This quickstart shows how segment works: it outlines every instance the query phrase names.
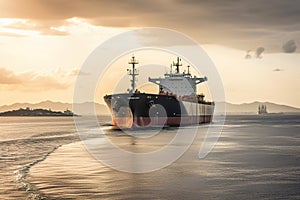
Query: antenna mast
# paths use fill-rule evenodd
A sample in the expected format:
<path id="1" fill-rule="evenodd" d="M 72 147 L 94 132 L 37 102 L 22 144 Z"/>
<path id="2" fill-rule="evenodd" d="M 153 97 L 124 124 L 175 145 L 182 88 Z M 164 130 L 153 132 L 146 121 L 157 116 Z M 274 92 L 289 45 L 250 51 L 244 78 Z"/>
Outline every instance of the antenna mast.
<path id="1" fill-rule="evenodd" d="M 179 73 L 179 66 L 182 66 L 181 62 L 180 64 L 181 59 L 178 57 L 177 56 L 177 61 L 175 64 L 173 61 L 173 66 L 176 66 L 176 73 Z"/>
<path id="2" fill-rule="evenodd" d="M 135 56 L 133 55 L 131 60 L 128 63 L 132 65 L 132 69 L 127 69 L 128 73 L 129 76 L 130 74 L 131 78 L 131 90 L 128 92 L 133 93 L 135 90 L 135 86 L 136 76 L 138 75 L 138 71 L 135 69 L 135 65 L 139 63 L 135 58 Z"/>

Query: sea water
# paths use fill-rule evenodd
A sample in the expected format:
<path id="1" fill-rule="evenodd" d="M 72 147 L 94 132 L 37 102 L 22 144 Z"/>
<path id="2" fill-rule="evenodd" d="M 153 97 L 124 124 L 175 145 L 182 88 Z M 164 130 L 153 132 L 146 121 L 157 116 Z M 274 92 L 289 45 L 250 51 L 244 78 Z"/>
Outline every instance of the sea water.
<path id="1" fill-rule="evenodd" d="M 69 117 L 0 117 L 0 151 L 1 155 L 0 176 L 0 199 L 288 199 L 300 199 L 300 116 L 293 115 L 243 116 L 227 116 L 225 124 L 218 142 L 210 153 L 204 159 L 199 159 L 198 154 L 208 127 L 207 125 L 200 126 L 194 142 L 184 154 L 175 162 L 168 166 L 153 172 L 136 174 L 118 171 L 111 168 L 94 158 L 82 143 L 77 133 L 73 118 Z M 111 141 L 128 151 L 139 152 L 147 152 L 152 151 L 165 145 L 163 141 L 173 137 L 177 130 L 176 128 L 167 128 L 162 130 L 151 139 L 143 138 L 134 139 L 132 136 L 108 126 L 110 120 L 110 116 L 101 116 L 99 120 L 100 127 Z M 87 129 L 94 128 L 87 118 L 86 125 Z M 190 127 L 184 127 L 188 132 Z M 139 163 L 131 163 L 135 165 Z"/>

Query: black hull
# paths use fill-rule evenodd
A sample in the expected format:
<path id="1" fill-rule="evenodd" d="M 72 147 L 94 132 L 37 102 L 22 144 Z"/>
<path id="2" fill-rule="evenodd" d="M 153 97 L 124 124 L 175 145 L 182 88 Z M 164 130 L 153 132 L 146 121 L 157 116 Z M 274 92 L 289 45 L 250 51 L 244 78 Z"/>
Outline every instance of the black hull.
<path id="1" fill-rule="evenodd" d="M 178 100 L 175 96 L 162 95 L 142 93 L 135 93 L 133 94 L 125 93 L 120 94 L 106 95 L 104 99 L 110 110 L 112 115 L 112 123 L 114 126 L 130 128 L 135 127 L 172 126 L 191 125 L 193 124 L 210 123 L 212 119 L 214 104 L 209 102 L 188 102 L 197 107 L 194 112 L 188 111 L 186 104 L 187 102 Z M 205 109 L 197 109 L 199 107 L 204 105 L 209 108 L 210 112 L 205 112 Z"/>

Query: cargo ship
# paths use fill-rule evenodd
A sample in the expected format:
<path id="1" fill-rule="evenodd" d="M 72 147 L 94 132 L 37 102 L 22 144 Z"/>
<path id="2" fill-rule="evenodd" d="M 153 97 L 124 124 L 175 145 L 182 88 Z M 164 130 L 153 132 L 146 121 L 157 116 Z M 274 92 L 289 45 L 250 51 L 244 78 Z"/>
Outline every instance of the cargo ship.
<path id="1" fill-rule="evenodd" d="M 149 82 L 158 85 L 158 93 L 147 93 L 140 91 L 136 88 L 136 78 L 139 74 L 135 66 L 139 63 L 133 55 L 129 62 L 131 69 L 127 69 L 128 75 L 131 76 L 131 87 L 126 93 L 122 93 L 107 95 L 104 96 L 104 100 L 109 108 L 112 118 L 112 125 L 121 128 L 133 128 L 154 127 L 177 126 L 196 125 L 194 124 L 211 123 L 214 111 L 214 102 L 205 101 L 203 94 L 197 94 L 197 84 L 207 81 L 207 77 L 199 77 L 193 76 L 190 72 L 190 66 L 187 66 L 187 74 L 184 70 L 181 74 L 180 69 L 182 65 L 181 60 L 178 56 L 177 61 L 172 63 L 170 68 L 170 72 L 164 74 L 164 78 L 148 78 Z"/>

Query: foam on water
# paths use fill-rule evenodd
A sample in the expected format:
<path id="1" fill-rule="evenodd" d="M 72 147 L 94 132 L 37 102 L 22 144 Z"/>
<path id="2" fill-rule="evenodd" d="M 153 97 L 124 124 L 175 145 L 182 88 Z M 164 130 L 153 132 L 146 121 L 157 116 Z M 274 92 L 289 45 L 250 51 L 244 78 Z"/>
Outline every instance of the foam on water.
<path id="1" fill-rule="evenodd" d="M 32 162 L 27 164 L 14 172 L 16 176 L 16 183 L 19 184 L 18 189 L 23 190 L 24 190 L 27 192 L 30 199 L 41 199 L 42 197 L 34 187 L 28 182 L 26 178 L 30 168 L 38 163 L 43 161 L 52 153 L 58 148 L 62 145 L 60 145 L 55 147 L 49 152 L 48 152 L 45 154 L 40 158 Z"/>

